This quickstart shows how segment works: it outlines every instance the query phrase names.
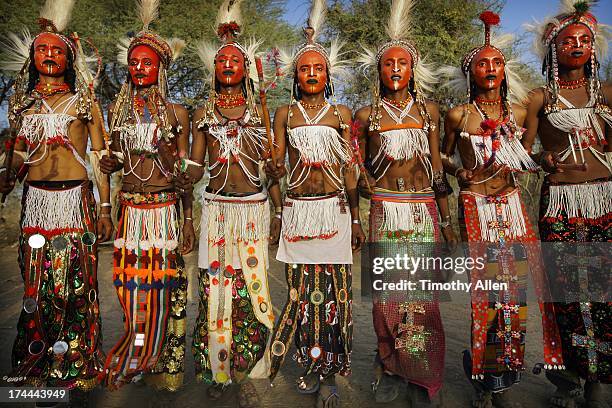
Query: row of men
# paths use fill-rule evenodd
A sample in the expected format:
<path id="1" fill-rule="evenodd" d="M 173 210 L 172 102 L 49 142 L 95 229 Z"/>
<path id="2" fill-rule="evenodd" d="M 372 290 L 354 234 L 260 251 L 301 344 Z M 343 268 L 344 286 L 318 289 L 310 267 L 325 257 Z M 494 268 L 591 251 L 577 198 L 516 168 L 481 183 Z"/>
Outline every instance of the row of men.
<path id="1" fill-rule="evenodd" d="M 192 214 L 192 185 L 203 177 L 207 155 L 209 182 L 204 195 L 198 258 L 199 312 L 191 343 L 198 378 L 209 384 L 208 397 L 219 400 L 230 383 L 240 383 L 240 407 L 258 406 L 258 396 L 249 378 L 274 378 L 294 341 L 297 361 L 306 371 L 296 382 L 299 393 L 316 394 L 319 407 L 339 406 L 335 376 L 351 373 L 352 324 L 351 255 L 366 240 L 359 219 L 359 191 L 371 199 L 369 241 L 384 243 L 438 242 L 457 243 L 450 221 L 446 172 L 460 181 L 459 220 L 462 241 L 494 243 L 502 252 L 512 244 L 538 241 L 520 196 L 515 176 L 544 169 L 548 172 L 542 190 L 539 229 L 541 241 L 610 241 L 611 185 L 609 86 L 600 84 L 597 71 L 602 32 L 584 2 L 572 3 L 537 29 L 546 85 L 531 92 L 524 108 L 527 93 L 503 50 L 508 42 L 490 34 L 500 17 L 484 11 L 485 40 L 466 55 L 459 68 L 444 68 L 450 86 L 466 97 L 466 103 L 450 109 L 445 119 L 445 136 L 440 144 L 439 106 L 425 97 L 436 77 L 410 39 L 411 0 L 393 0 L 387 32 L 390 39 L 375 50 L 366 49 L 359 59 L 374 86 L 372 103 L 353 114 L 346 106 L 328 103 L 343 65 L 336 40 L 329 50 L 315 41 L 324 21 L 325 1 L 313 0 L 304 44 L 283 57 L 285 74 L 293 79 L 291 102 L 275 111 L 272 133 L 263 92 L 256 102 L 256 44 L 239 44 L 240 23 L 239 2 L 225 1 L 217 17 L 219 44 L 203 43 L 198 50 L 210 79 L 211 93 L 204 106 L 195 111 L 190 127 L 188 110 L 168 101 L 167 70 L 185 43 L 163 39 L 148 27 L 157 13 L 155 0 L 137 1 L 144 29 L 123 46 L 120 60 L 128 65 L 129 76 L 108 112 L 110 135 L 106 134 L 78 37 L 62 35 L 72 1 L 48 0 L 40 20 L 43 31 L 20 46 L 18 37 L 12 37 L 20 68 L 8 116 L 18 135 L 7 156 L 1 191 L 10 192 L 18 178 L 24 178 L 19 263 L 26 288 L 13 353 L 13 374 L 26 384 L 59 386 L 88 392 L 101 382 L 112 389 L 133 381 L 144 381 L 160 389 L 176 391 L 184 381 L 186 278 L 182 256 L 192 251 L 196 242 Z M 396 303 L 374 301 L 373 316 L 378 343 L 374 387 L 376 402 L 395 400 L 401 384 L 407 383 L 413 395 L 429 401 L 443 385 L 444 337 L 438 303 L 432 299 Z M 585 379 L 585 397 L 590 407 L 603 407 L 600 382 L 610 383 L 610 304 L 542 303 L 547 377 L 558 387 L 550 402 L 554 407 L 572 407 Z M 475 391 L 474 407 L 511 407 L 506 390 L 519 381 L 524 362 L 526 306 L 523 293 L 508 289 L 472 301 L 472 348 L 464 363 Z M 97 244 L 112 237 L 109 173 L 123 171 L 118 201 L 119 221 L 114 242 L 113 280 L 125 318 L 125 333 L 106 355 L 102 352 L 97 280 Z M 277 259 L 286 264 L 287 301 L 275 324 L 267 278 L 269 236 L 279 243 Z M 532 261 L 500 256 L 487 265 L 504 282 L 524 275 Z M 92 142 L 90 157 L 101 201 L 98 212 L 85 160 L 88 141 Z M 286 153 L 289 164 L 287 193 L 283 201 L 278 181 L 286 175 Z M 538 133 L 543 147 L 541 153 L 530 152 Z M 269 185 L 262 183 L 260 163 L 268 175 Z"/>

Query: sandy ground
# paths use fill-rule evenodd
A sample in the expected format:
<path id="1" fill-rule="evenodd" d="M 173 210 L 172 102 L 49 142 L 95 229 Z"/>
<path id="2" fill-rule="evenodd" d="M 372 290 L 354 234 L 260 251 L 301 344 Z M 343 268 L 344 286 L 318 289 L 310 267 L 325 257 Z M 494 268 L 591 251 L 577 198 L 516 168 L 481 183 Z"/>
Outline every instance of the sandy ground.
<path id="1" fill-rule="evenodd" d="M 0 216 L 6 220 L 0 223 L 0 350 L 0 377 L 10 373 L 10 352 L 16 331 L 16 325 L 20 311 L 23 287 L 16 260 L 17 256 L 16 229 L 19 200 L 10 200 L 8 206 Z M 354 326 L 353 371 L 352 376 L 338 379 L 342 407 L 367 407 L 376 406 L 371 395 L 372 367 L 376 346 L 371 317 L 371 298 L 361 297 L 360 257 L 356 256 L 353 271 L 354 293 Z M 469 344 L 470 322 L 469 299 L 467 294 L 452 292 L 452 301 L 440 304 L 446 335 L 446 351 L 444 385 L 434 405 L 441 407 L 470 407 L 471 387 L 464 375 L 461 363 L 461 353 Z M 511 392 L 525 408 L 544 408 L 549 395 L 554 391 L 543 375 L 538 376 L 531 373 L 531 367 L 542 359 L 540 318 L 538 308 L 534 304 L 529 311 L 526 357 L 527 369 L 520 384 L 516 385 Z M 120 336 L 123 326 L 121 312 L 114 288 L 111 282 L 111 245 L 101 246 L 99 261 L 99 273 L 100 301 L 103 325 L 103 350 L 108 350 Z M 266 380 L 257 381 L 256 385 L 262 401 L 262 407 L 312 407 L 315 403 L 315 397 L 298 395 L 295 391 L 295 379 L 302 373 L 292 359 L 288 357 L 273 386 Z M 177 407 L 237 407 L 237 390 L 233 387 L 222 402 L 213 402 L 206 399 L 206 385 L 196 383 L 192 355 L 188 352 L 186 356 L 186 371 L 184 388 L 176 394 L 175 403 Z M 115 392 L 98 389 L 93 394 L 94 406 L 103 408 L 155 406 L 155 393 L 145 386 L 130 384 Z M 191 334 L 197 311 L 197 258 L 194 253 L 186 257 L 189 283 L 187 351 L 192 339 Z M 286 299 L 286 286 L 282 264 L 274 260 L 275 250 L 271 249 L 270 288 L 276 316 Z M 380 406 L 396 407 L 410 407 L 404 391 L 395 402 Z"/>

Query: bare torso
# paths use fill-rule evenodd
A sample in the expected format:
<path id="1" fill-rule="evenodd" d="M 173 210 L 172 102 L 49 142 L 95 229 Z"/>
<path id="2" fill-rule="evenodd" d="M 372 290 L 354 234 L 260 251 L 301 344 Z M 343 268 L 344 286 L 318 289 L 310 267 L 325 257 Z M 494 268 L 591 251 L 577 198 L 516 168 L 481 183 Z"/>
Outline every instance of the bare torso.
<path id="1" fill-rule="evenodd" d="M 287 135 L 287 142 L 286 142 L 290 167 L 292 176 L 289 180 L 290 184 L 298 182 L 301 173 L 310 170 L 303 182 L 291 189 L 291 193 L 302 194 L 323 194 L 337 191 L 339 187 L 335 181 L 327 174 L 325 169 L 321 166 L 306 165 L 300 158 L 300 153 L 298 149 L 292 146 Z M 338 134 L 338 138 L 342 138 L 342 131 L 340 127 L 341 123 L 338 115 L 342 115 L 339 109 L 336 116 L 333 105 L 321 119 L 316 126 L 324 126 L 334 130 Z M 289 118 L 289 123 L 290 129 L 296 129 L 303 126 L 312 126 L 307 124 L 299 109 L 295 104 L 291 106 L 292 117 Z M 333 173 L 342 181 L 342 165 L 327 165 L 327 172 Z M 350 115 L 346 116 L 346 112 L 342 117 L 342 121 L 350 120 Z M 278 109 L 277 114 L 281 113 L 286 116 L 286 109 Z M 313 115 L 317 112 L 306 111 L 309 115 Z"/>
<path id="2" fill-rule="evenodd" d="M 455 137 L 463 168 L 472 170 L 475 173 L 471 184 L 461 186 L 460 189 L 486 195 L 499 194 L 503 194 L 516 188 L 511 174 L 507 171 L 501 170 L 496 166 L 491 166 L 485 169 L 478 168 L 476 159 L 472 144 L 469 138 L 463 137 L 459 134 L 464 131 L 471 135 L 478 135 L 481 131 L 481 124 L 483 120 L 473 104 L 464 105 L 453 108 L 454 113 L 459 114 L 461 118 L 454 130 Z M 513 103 L 512 108 L 512 112 L 518 126 L 522 126 L 526 113 L 525 109 Z M 496 112 L 487 112 L 493 119 L 497 119 Z M 466 105 L 468 110 L 466 116 Z"/>
<path id="3" fill-rule="evenodd" d="M 30 147 L 30 151 L 38 150 L 30 158 L 30 163 L 27 177 L 28 181 L 44 181 L 83 180 L 88 178 L 87 171 L 78 161 L 69 147 L 55 143 L 47 145 L 34 145 Z M 61 95 L 55 95 L 47 99 L 46 102 L 54 113 L 60 114 L 64 113 L 74 117 L 67 125 L 68 130 L 67 135 L 77 154 L 83 159 L 86 155 L 89 130 L 85 122 L 77 118 L 76 102 L 70 105 L 69 99 L 75 94 L 70 93 Z M 43 113 L 48 113 L 43 104 L 41 109 L 37 110 L 35 107 L 31 107 L 24 112 L 24 116 Z M 16 146 L 17 150 L 26 151 L 26 144 L 22 141 Z"/>
<path id="4" fill-rule="evenodd" d="M 590 150 L 584 148 L 583 152 L 587 170 L 574 169 L 570 167 L 565 168 L 560 172 L 548 175 L 548 179 L 554 183 L 577 183 L 609 177 L 611 176 L 610 171 L 595 156 Z M 544 150 L 560 153 L 569 146 L 568 134 L 553 126 L 544 112 L 543 105 L 540 111 L 540 118 L 538 126 L 538 133 Z M 589 101 L 589 95 L 585 86 L 574 90 L 568 89 L 561 89 L 560 94 L 570 102 L 574 107 L 578 108 L 585 107 Z M 597 119 L 601 128 L 605 130 L 605 134 L 609 146 L 610 140 L 610 129 L 602 118 L 598 116 Z M 600 143 L 592 145 L 594 149 L 600 152 L 605 152 L 605 147 Z M 562 163 L 567 164 L 576 164 L 571 153 Z M 577 157 L 577 161 L 581 163 L 582 159 L 580 154 L 576 151 Z M 538 89 L 542 97 L 544 96 L 544 89 Z M 561 102 L 560 103 L 562 109 L 568 108 Z"/>

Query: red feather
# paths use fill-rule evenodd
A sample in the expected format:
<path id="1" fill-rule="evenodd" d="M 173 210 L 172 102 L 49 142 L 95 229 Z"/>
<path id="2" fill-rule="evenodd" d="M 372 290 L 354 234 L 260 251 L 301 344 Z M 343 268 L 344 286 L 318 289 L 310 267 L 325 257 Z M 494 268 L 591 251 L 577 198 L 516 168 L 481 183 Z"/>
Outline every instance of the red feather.
<path id="1" fill-rule="evenodd" d="M 479 17 L 482 22 L 486 25 L 493 26 L 497 25 L 500 23 L 500 19 L 499 15 L 489 10 L 482 12 Z"/>

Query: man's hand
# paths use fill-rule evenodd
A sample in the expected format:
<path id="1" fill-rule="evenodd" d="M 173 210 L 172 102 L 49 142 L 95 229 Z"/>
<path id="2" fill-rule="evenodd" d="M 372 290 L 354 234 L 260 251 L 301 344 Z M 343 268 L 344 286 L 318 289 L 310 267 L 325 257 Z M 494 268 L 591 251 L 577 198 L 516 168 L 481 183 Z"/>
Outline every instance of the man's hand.
<path id="1" fill-rule="evenodd" d="M 352 247 L 353 251 L 356 251 L 360 249 L 365 241 L 366 240 L 365 235 L 360 224 L 352 224 L 351 229 L 351 234 L 352 238 L 351 239 Z"/>
<path id="2" fill-rule="evenodd" d="M 269 239 L 271 245 L 278 245 L 281 231 L 281 227 L 282 223 L 280 218 L 274 217 L 273 217 L 271 221 L 270 228 L 270 235 Z"/>
<path id="3" fill-rule="evenodd" d="M 103 155 L 99 161 L 100 169 L 104 174 L 111 174 L 121 169 L 122 165 L 118 159 L 115 155 Z"/>
<path id="4" fill-rule="evenodd" d="M 105 217 L 99 216 L 97 223 L 97 234 L 98 242 L 103 242 L 108 241 L 111 237 L 114 229 L 112 221 L 110 217 Z"/>
<path id="5" fill-rule="evenodd" d="M 446 242 L 448 248 L 450 252 L 455 252 L 453 251 L 457 248 L 458 240 L 451 225 L 448 226 L 442 229 L 442 233 Z"/>
<path id="6" fill-rule="evenodd" d="M 376 180 L 368 174 L 363 174 L 363 172 L 360 176 L 358 184 L 359 193 L 363 198 L 370 199 L 374 189 L 376 186 Z"/>
<path id="7" fill-rule="evenodd" d="M 3 194 L 7 194 L 11 192 L 15 186 L 16 179 L 13 175 L 11 170 L 9 173 L 10 173 L 7 178 L 7 170 L 3 170 L 5 171 L 0 172 L 0 193 Z"/>
<path id="8" fill-rule="evenodd" d="M 477 171 L 478 170 L 474 171 L 467 169 L 461 168 L 463 169 L 458 170 L 455 175 L 457 179 L 460 186 L 464 186 L 473 184 L 472 178 L 473 180 L 474 175 Z"/>
<path id="9" fill-rule="evenodd" d="M 193 251 L 195 243 L 195 233 L 192 220 L 185 219 L 183 226 L 183 240 L 181 250 L 181 255 L 185 255 Z"/>
<path id="10" fill-rule="evenodd" d="M 190 177 L 189 173 L 185 172 L 181 172 L 173 178 L 174 184 L 178 192 L 182 194 L 187 193 L 191 193 L 193 190 L 193 182 L 191 177 Z"/>
<path id="11" fill-rule="evenodd" d="M 559 166 L 560 162 L 559 155 L 555 152 L 547 151 L 543 151 L 540 155 L 539 163 L 543 170 L 548 173 L 562 173 L 563 169 Z"/>
<path id="12" fill-rule="evenodd" d="M 284 176 L 287 172 L 283 159 L 277 158 L 276 162 L 273 160 L 266 161 L 265 168 L 265 172 L 268 177 L 278 180 Z"/>

